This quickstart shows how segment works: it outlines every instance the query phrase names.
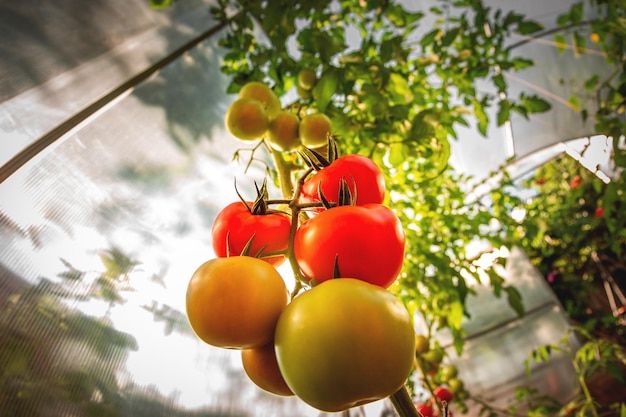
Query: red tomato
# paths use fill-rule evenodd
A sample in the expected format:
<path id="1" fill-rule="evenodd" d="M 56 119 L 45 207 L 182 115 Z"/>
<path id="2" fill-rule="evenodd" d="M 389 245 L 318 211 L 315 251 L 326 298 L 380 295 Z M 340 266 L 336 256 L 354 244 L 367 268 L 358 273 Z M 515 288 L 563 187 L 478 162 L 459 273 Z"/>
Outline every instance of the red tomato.
<path id="1" fill-rule="evenodd" d="M 212 242 L 215 253 L 218 257 L 226 257 L 228 253 L 232 256 L 240 255 L 248 241 L 255 235 L 248 255 L 255 256 L 261 250 L 266 254 L 284 251 L 288 248 L 291 223 L 290 217 L 283 213 L 254 214 L 239 200 L 228 205 L 217 215 L 212 228 Z M 283 255 L 261 258 L 276 267 L 286 260 Z M 251 208 L 253 203 L 247 202 Z"/>
<path id="2" fill-rule="evenodd" d="M 325 197 L 329 202 L 337 202 L 342 179 L 346 181 L 353 195 L 356 193 L 356 204 L 361 205 L 372 203 L 382 203 L 385 196 L 385 184 L 383 175 L 379 167 L 370 159 L 362 155 L 352 154 L 337 158 L 328 166 L 323 168 L 307 179 L 302 188 L 301 202 L 319 202 L 318 186 Z"/>
<path id="3" fill-rule="evenodd" d="M 601 207 L 597 207 L 594 214 L 595 218 L 601 219 L 604 218 L 604 209 Z"/>
<path id="4" fill-rule="evenodd" d="M 449 403 L 453 400 L 453 396 L 452 392 L 446 387 L 444 386 L 438 386 L 433 392 L 435 396 L 441 402 L 445 401 Z"/>
<path id="5" fill-rule="evenodd" d="M 570 187 L 573 188 L 579 187 L 581 183 L 581 179 L 580 175 L 575 175 L 570 182 Z"/>
<path id="6" fill-rule="evenodd" d="M 433 417 L 433 409 L 430 405 L 426 404 L 417 404 L 416 407 L 417 411 L 424 417 Z"/>
<path id="7" fill-rule="evenodd" d="M 300 226 L 296 233 L 294 241 L 294 253 L 299 266 L 305 277 L 321 282 L 334 278 L 334 268 L 336 259 L 342 277 L 356 278 L 386 288 L 392 284 L 400 272 L 403 262 L 405 246 L 405 236 L 401 223 L 393 211 L 381 204 L 369 204 L 362 206 L 340 206 L 323 211 Z"/>

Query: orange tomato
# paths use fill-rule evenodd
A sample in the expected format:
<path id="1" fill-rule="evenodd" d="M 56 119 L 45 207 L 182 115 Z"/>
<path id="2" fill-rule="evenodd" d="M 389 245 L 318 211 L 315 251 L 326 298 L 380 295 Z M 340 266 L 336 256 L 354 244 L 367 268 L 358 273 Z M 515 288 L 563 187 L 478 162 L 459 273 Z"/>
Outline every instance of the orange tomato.
<path id="1" fill-rule="evenodd" d="M 281 396 L 290 396 L 294 395 L 287 385 L 279 369 L 275 352 L 274 343 L 272 342 L 264 346 L 258 348 L 242 350 L 241 354 L 242 364 L 245 372 L 252 382 L 262 389 L 273 394 Z"/>
<path id="2" fill-rule="evenodd" d="M 260 259 L 244 256 L 235 256 L 209 260 L 200 266 L 193 275 L 188 285 L 186 296 L 186 306 L 187 316 L 193 330 L 200 339 L 211 345 L 224 348 L 245 349 L 263 346 L 272 341 L 276 323 L 289 298 L 288 290 L 282 278 L 276 269 L 268 263 Z"/>

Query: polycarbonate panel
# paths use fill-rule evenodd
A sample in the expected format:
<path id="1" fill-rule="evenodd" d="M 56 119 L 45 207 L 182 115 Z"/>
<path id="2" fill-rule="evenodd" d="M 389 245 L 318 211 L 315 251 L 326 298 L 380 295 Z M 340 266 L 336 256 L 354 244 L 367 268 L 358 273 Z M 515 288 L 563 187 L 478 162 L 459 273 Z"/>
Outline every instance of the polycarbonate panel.
<path id="1" fill-rule="evenodd" d="M 530 376 L 526 373 L 524 364 L 533 349 L 549 344 L 557 344 L 568 328 L 568 324 L 564 317 L 563 312 L 558 306 L 546 306 L 527 315 L 523 318 L 512 322 L 474 338 L 468 340 L 462 356 L 451 361 L 459 368 L 459 375 L 475 396 L 485 401 L 495 408 L 506 409 L 515 403 L 513 394 L 518 387 L 534 388 L 542 395 L 549 396 L 564 403 L 574 398 L 579 388 L 571 362 L 564 353 L 553 352 L 548 363 L 529 362 Z M 578 348 L 578 341 L 572 338 L 570 341 L 574 350 Z M 469 415 L 478 416 L 479 409 L 473 409 Z"/>
<path id="2" fill-rule="evenodd" d="M 215 4 L 215 0 L 186 0 L 177 2 L 176 7 L 160 10 L 150 9 L 148 0 L 65 0 L 50 2 L 34 0 L 0 0 L 0 167 L 28 146 L 75 114 L 156 63 L 173 51 L 215 26 L 209 12 L 210 5 Z"/>
<path id="3" fill-rule="evenodd" d="M 0 184 L 0 369 L 4 370 L 0 385 L 1 417 L 106 415 L 111 416 L 267 416 L 320 414 L 294 399 L 281 399 L 261 391 L 248 380 L 242 370 L 238 352 L 217 349 L 200 342 L 191 331 L 184 313 L 185 289 L 191 274 L 201 263 L 213 257 L 210 241 L 210 228 L 217 211 L 237 197 L 232 183 L 236 177 L 242 195 L 253 197 L 254 181 L 263 179 L 265 166 L 258 162 L 244 175 L 243 166 L 230 161 L 238 144 L 223 130 L 223 114 L 232 98 L 224 94 L 226 82 L 219 70 L 220 53 L 213 42 L 208 42 L 164 70 L 69 137 L 62 139 Z"/>

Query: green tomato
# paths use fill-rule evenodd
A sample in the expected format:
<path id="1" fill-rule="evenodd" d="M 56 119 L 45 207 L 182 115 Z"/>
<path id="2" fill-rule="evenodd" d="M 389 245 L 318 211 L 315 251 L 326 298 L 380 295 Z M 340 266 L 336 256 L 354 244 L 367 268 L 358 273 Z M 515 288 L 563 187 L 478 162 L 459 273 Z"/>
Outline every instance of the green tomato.
<path id="1" fill-rule="evenodd" d="M 404 306 L 394 295 L 382 288 L 357 279 L 341 278 L 326 281 L 299 295 L 283 311 L 276 326 L 275 337 L 276 356 L 281 373 L 290 389 L 303 401 L 321 411 L 336 412 L 388 397 L 401 388 L 406 381 L 412 369 L 415 347 L 415 335 L 410 316 Z"/>

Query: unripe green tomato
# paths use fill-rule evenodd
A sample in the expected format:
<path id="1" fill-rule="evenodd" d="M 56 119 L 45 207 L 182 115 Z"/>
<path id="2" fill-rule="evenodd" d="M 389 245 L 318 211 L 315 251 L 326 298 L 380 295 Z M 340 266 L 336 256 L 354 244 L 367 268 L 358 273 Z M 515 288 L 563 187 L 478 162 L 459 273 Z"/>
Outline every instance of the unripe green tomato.
<path id="1" fill-rule="evenodd" d="M 230 104 L 225 115 L 225 125 L 229 132 L 235 137 L 244 141 L 250 141 L 260 139 L 266 132 L 269 126 L 269 120 L 266 112 L 261 102 L 251 98 L 239 98 Z"/>
<path id="2" fill-rule="evenodd" d="M 328 136 L 332 134 L 332 124 L 329 117 L 322 113 L 314 113 L 312 114 L 308 114 L 302 117 L 300 121 L 299 130 L 300 138 L 303 145 L 309 148 L 316 148 L 326 146 L 328 142 Z"/>
<path id="3" fill-rule="evenodd" d="M 299 118 L 295 113 L 284 110 L 278 113 L 270 120 L 268 132 L 268 136 L 269 142 L 272 148 L 278 151 L 291 151 L 296 149 L 301 143 L 299 136 Z"/>
<path id="4" fill-rule="evenodd" d="M 441 376 L 443 381 L 448 381 L 454 378 L 458 375 L 458 370 L 456 366 L 452 365 L 447 365 L 441 369 Z"/>
<path id="5" fill-rule="evenodd" d="M 437 365 L 438 366 L 441 362 L 443 360 L 444 354 L 443 350 L 440 348 L 430 349 L 429 351 L 422 354 L 421 353 L 421 358 L 425 361 L 433 365 Z"/>
<path id="6" fill-rule="evenodd" d="M 285 308 L 278 321 L 275 333 L 275 348 L 279 368 L 288 386 L 301 400 L 321 411 L 336 412 L 388 397 L 402 387 L 411 372 L 415 349 L 415 336 L 410 317 L 404 306 L 394 295 L 382 288 L 357 279 L 340 278 L 326 281 L 299 295 Z"/>
<path id="7" fill-rule="evenodd" d="M 297 83 L 299 87 L 305 90 L 311 90 L 315 84 L 317 79 L 315 71 L 309 68 L 302 68 L 299 72 L 297 76 Z"/>
<path id="8" fill-rule="evenodd" d="M 464 390 L 464 383 L 461 379 L 455 377 L 451 378 L 450 378 L 447 382 L 448 387 L 453 394 L 456 394 Z"/>
<path id="9" fill-rule="evenodd" d="M 278 113 L 281 109 L 281 103 L 279 98 L 269 86 L 264 83 L 257 81 L 252 81 L 245 84 L 241 89 L 238 96 L 240 98 L 251 98 L 261 102 L 268 116 L 271 117 Z"/>

